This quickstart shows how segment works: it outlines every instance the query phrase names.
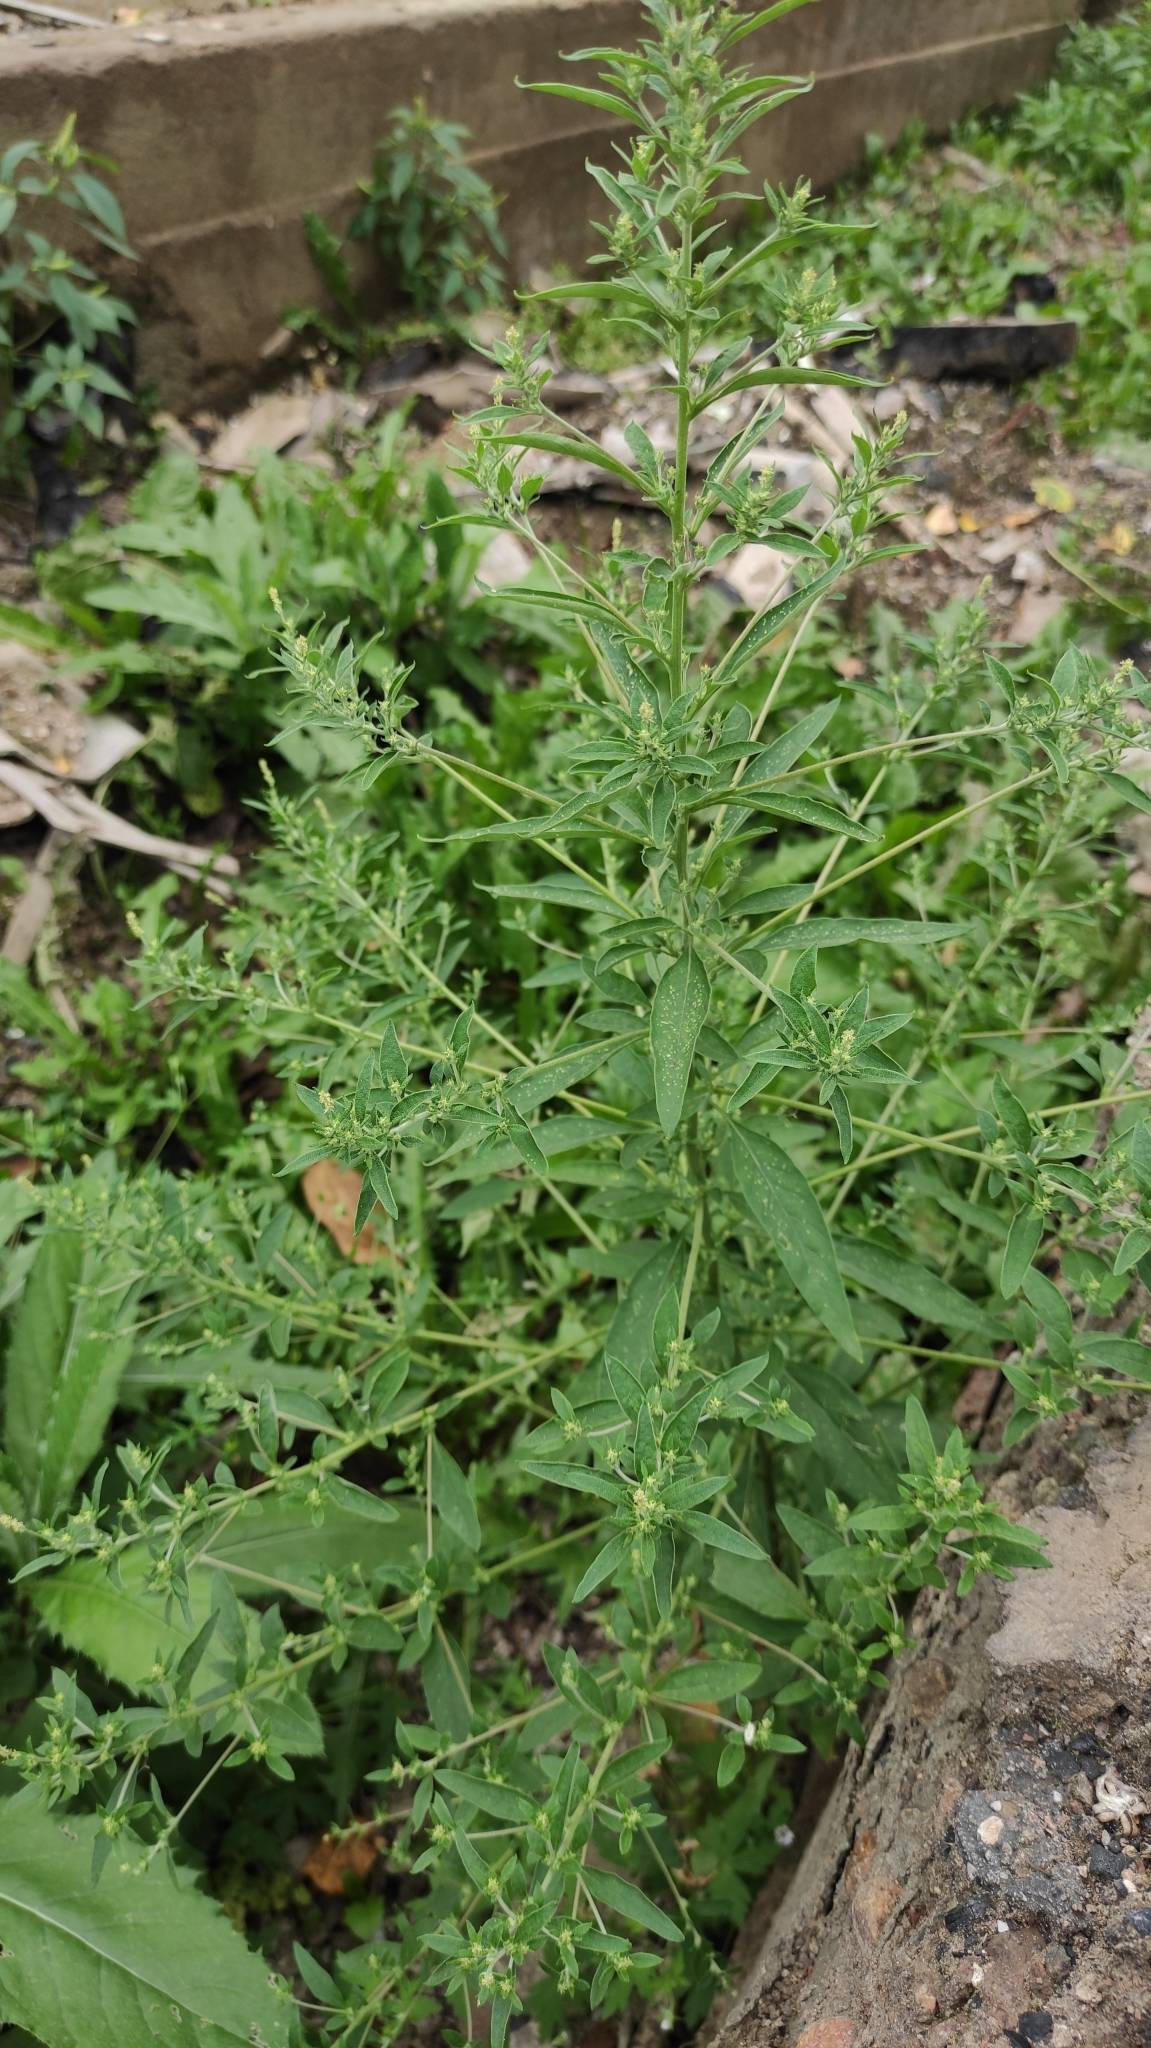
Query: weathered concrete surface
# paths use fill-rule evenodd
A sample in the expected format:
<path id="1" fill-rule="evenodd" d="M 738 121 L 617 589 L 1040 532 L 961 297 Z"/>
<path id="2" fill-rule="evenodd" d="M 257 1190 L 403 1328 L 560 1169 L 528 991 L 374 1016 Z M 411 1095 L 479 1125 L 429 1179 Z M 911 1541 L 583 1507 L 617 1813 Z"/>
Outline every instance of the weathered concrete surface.
<path id="1" fill-rule="evenodd" d="M 996 1489 L 1001 1501 L 1047 1538 L 1052 1569 L 1023 1575 L 1005 1591 L 986 1581 L 966 1603 L 940 1592 L 922 1595 L 914 1615 L 917 1649 L 897 1667 L 864 1749 L 852 1751 L 768 1930 L 749 1943 L 744 1985 L 712 2038 L 716 2048 L 1131 2048 L 1151 2042 L 1151 1426 L 1119 1399 L 1108 1413 L 1046 1427 L 1024 1447 Z"/>
<path id="2" fill-rule="evenodd" d="M 73 110 L 83 143 L 116 160 L 130 232 L 143 259 L 134 290 L 144 296 L 140 369 L 169 403 L 214 395 L 246 374 L 289 304 L 313 300 L 317 291 L 300 224 L 305 209 L 318 209 L 338 223 L 346 214 L 390 109 L 423 94 L 437 113 L 471 128 L 475 158 L 507 198 L 505 218 L 516 264 L 578 262 L 588 248 L 586 158 L 610 148 L 611 124 L 592 111 L 516 90 L 515 80 L 556 77 L 561 50 L 634 40 L 640 15 L 633 0 L 321 0 L 316 4 L 15 39 L 0 47 L 0 141 L 19 133 L 49 133 Z M 816 89 L 747 139 L 755 174 L 829 182 L 851 167 L 867 134 L 893 139 L 913 117 L 938 131 L 972 105 L 1002 102 L 1049 71 L 1060 34 L 1080 12 L 1082 0 L 826 0 L 788 16 L 744 45 L 755 69 L 816 76 Z"/>

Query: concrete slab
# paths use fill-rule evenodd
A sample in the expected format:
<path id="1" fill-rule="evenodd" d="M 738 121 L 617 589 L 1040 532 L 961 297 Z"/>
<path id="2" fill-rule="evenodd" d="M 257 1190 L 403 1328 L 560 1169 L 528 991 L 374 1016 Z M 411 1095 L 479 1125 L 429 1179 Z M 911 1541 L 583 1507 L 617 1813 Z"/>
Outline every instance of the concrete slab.
<path id="1" fill-rule="evenodd" d="M 24 38 L 0 46 L 0 138 L 51 133 L 71 110 L 83 143 L 115 159 L 130 232 L 143 260 L 131 286 L 141 309 L 140 368 L 170 406 L 236 391 L 290 303 L 314 300 L 317 288 L 300 225 L 305 209 L 345 218 L 390 109 L 423 94 L 438 115 L 467 124 L 475 158 L 506 198 L 505 221 L 516 264 L 579 262 L 587 252 L 592 193 L 582 167 L 611 148 L 611 123 L 593 112 L 516 89 L 516 78 L 555 78 L 561 50 L 634 40 L 640 16 L 634 0 L 313 0 L 308 4 Z M 1060 34 L 1080 12 L 1081 0 L 827 0 L 786 17 L 744 46 L 756 70 L 816 75 L 816 88 L 747 139 L 755 175 L 828 183 L 852 167 L 868 134 L 891 140 L 914 118 L 939 131 L 971 106 L 1004 102 L 1048 73 Z"/>

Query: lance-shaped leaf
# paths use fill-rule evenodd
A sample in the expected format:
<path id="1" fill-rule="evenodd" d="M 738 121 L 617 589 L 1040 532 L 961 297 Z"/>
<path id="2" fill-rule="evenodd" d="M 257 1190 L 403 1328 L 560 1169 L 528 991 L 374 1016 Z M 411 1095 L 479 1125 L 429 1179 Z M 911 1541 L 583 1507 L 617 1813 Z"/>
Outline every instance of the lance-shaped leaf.
<path id="1" fill-rule="evenodd" d="M 481 1538 L 480 1525 L 471 1488 L 459 1464 L 434 1436 L 430 1452 L 432 1496 L 436 1510 L 448 1527 L 469 1550 L 479 1550 Z"/>
<path id="2" fill-rule="evenodd" d="M 834 584 L 840 573 L 838 566 L 815 577 L 803 587 L 761 613 L 749 625 L 716 667 L 712 679 L 713 685 L 729 681 L 741 669 L 794 617 L 814 603 Z"/>
<path id="3" fill-rule="evenodd" d="M 1002 1294 L 1009 1299 L 1018 1292 L 1042 1239 L 1044 1228 L 1044 1218 L 1038 1210 L 1021 1209 L 1013 1217 L 1004 1249 L 1000 1279 Z"/>
<path id="4" fill-rule="evenodd" d="M 861 1285 L 900 1306 L 923 1321 L 957 1333 L 978 1332 L 992 1342 L 1004 1337 L 1003 1325 L 941 1277 L 876 1244 L 842 1237 L 835 1240 L 840 1269 Z"/>
<path id="5" fill-rule="evenodd" d="M 710 1004 L 710 981 L 699 956 L 690 947 L 665 972 L 655 992 L 651 1018 L 651 1039 L 657 1115 L 664 1134 L 671 1137 L 679 1122 L 690 1078 L 697 1041 Z"/>
<path id="6" fill-rule="evenodd" d="M 582 1871 L 582 1881 L 596 1900 L 624 1918 L 647 1929 L 669 1942 L 680 1943 L 683 1939 L 683 1930 L 632 1884 L 613 1872 L 589 1865 Z"/>
<path id="7" fill-rule="evenodd" d="M 969 927 L 961 923 L 889 918 L 868 919 L 846 917 L 842 918 L 815 918 L 758 935 L 757 942 L 762 949 L 803 950 L 867 943 L 906 947 L 943 943 L 965 934 Z"/>
<path id="8" fill-rule="evenodd" d="M 727 1150 L 732 1176 L 752 1217 L 771 1239 L 786 1273 L 818 1319 L 852 1357 L 859 1358 L 861 1349 L 838 1268 L 835 1250 L 825 1218 L 804 1174 L 786 1152 L 764 1133 L 740 1125 L 733 1130 Z"/>

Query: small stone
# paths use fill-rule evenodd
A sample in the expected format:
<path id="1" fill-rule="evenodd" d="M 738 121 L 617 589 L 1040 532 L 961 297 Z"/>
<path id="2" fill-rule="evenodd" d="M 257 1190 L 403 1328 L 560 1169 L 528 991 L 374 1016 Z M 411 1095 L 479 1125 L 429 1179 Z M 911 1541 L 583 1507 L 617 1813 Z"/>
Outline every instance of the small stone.
<path id="1" fill-rule="evenodd" d="M 1122 1925 L 1124 1930 L 1139 1936 L 1151 1937 L 1151 1907 L 1141 1907 L 1125 1915 Z"/>
<path id="2" fill-rule="evenodd" d="M 854 2022 L 849 2018 L 840 2016 L 816 2022 L 806 2027 L 795 2043 L 795 2048 L 855 2048 L 857 2036 Z"/>
<path id="3" fill-rule="evenodd" d="M 1119 1850 L 1096 1843 L 1091 1846 L 1088 1862 L 1088 1867 L 1091 1874 L 1104 1879 L 1117 1880 L 1123 1877 L 1125 1866 L 1125 1858 Z"/>
<path id="4" fill-rule="evenodd" d="M 1000 1815 L 992 1813 L 979 1824 L 977 1830 L 980 1841 L 989 1847 L 997 1846 L 1003 1836 L 1005 1824 Z"/>
<path id="5" fill-rule="evenodd" d="M 938 2010 L 938 2001 L 934 1994 L 924 1985 L 916 1987 L 914 1994 L 914 2000 L 917 2011 L 925 2017 L 933 2017 Z"/>
<path id="6" fill-rule="evenodd" d="M 1016 2030 L 1023 2041 L 1028 2044 L 1042 2043 L 1050 2040 L 1054 2030 L 1054 2021 L 1052 2015 L 1043 2010 L 1035 2009 L 1022 2013 L 1017 2021 Z"/>
<path id="7" fill-rule="evenodd" d="M 1093 2006 L 1101 2003 L 1104 1995 L 1098 1979 L 1090 1974 L 1085 1974 L 1072 1987 L 1073 1994 L 1080 2003 Z"/>
<path id="8" fill-rule="evenodd" d="M 991 1901 L 986 1895 L 973 1893 L 950 1909 L 944 1914 L 944 1923 L 949 1933 L 966 1939 L 974 1935 L 986 1919 Z"/>
<path id="9" fill-rule="evenodd" d="M 852 1914 L 855 1927 L 862 1940 L 872 1946 L 877 1945 L 884 1928 L 894 1912 L 902 1896 L 901 1886 L 893 1878 L 876 1876 L 865 1881 L 859 1888 L 852 1902 Z"/>

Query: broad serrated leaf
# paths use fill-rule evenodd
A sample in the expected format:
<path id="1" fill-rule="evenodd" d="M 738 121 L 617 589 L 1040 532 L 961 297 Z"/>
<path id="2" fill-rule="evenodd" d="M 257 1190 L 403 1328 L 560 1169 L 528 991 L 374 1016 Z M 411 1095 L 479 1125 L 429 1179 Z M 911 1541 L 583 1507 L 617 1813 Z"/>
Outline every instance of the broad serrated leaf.
<path id="1" fill-rule="evenodd" d="M 0 1998 L 5 2019 L 25 2027 L 49 2048 L 185 2048 L 192 2039 L 201 2048 L 288 2048 L 292 2024 L 292 2002 L 275 1994 L 264 1959 L 252 1952 L 223 1912 L 191 1883 L 177 1880 L 162 1858 L 140 1873 L 125 1872 L 124 1845 L 108 1860 L 98 1884 L 92 1883 L 92 1859 L 100 1822 L 91 1815 L 53 1811 L 22 1796 L 0 1806 L 3 1855 L 0 1876 Z"/>
<path id="2" fill-rule="evenodd" d="M 121 1556 L 120 1583 L 114 1584 L 106 1568 L 91 1558 L 81 1558 L 31 1580 L 28 1595 L 46 1627 L 72 1649 L 90 1658 L 106 1675 L 130 1692 L 145 1695 L 152 1686 L 158 1661 L 168 1663 L 187 1654 L 213 1610 L 213 1570 L 200 1566 L 189 1573 L 187 1609 L 147 1585 L 152 1562 L 143 1546 L 133 1546 Z M 259 1707 L 279 1747 L 287 1754 L 318 1755 L 323 1749 L 322 1731 L 314 1709 L 299 1684 L 265 1692 Z M 218 1690 L 211 1641 L 191 1683 L 191 1697 L 199 1701 Z M 254 1652 L 258 1646 L 258 1618 L 252 1607 L 239 1607 L 240 1629 Z"/>
<path id="3" fill-rule="evenodd" d="M 28 1510 L 48 1519 L 66 1503 L 80 1477 L 99 1451 L 132 1347 L 126 1313 L 133 1291 L 130 1263 L 123 1252 L 92 1242 L 79 1230 L 51 1229 L 40 1239 L 13 1322 L 6 1360 L 5 1407 L 5 1447 L 19 1471 Z"/>

